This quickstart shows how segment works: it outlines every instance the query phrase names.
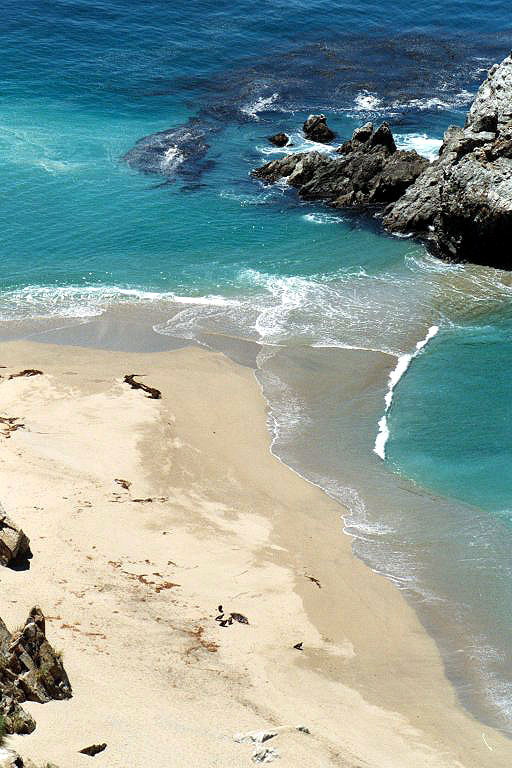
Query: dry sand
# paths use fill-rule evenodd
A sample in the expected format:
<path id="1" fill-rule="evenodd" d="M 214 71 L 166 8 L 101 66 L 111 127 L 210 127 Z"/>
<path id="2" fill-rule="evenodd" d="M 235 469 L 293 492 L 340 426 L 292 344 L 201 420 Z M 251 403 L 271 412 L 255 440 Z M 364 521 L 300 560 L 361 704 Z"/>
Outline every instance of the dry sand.
<path id="1" fill-rule="evenodd" d="M 109 747 L 94 762 L 108 768 L 251 766 L 252 746 L 233 741 L 234 733 L 285 726 L 282 732 L 264 745 L 280 752 L 279 766 L 409 768 L 508 766 L 512 759 L 512 742 L 474 720 L 458 706 L 435 645 L 396 588 L 352 556 L 350 539 L 343 534 L 339 506 L 270 455 L 265 405 L 252 373 L 219 354 L 193 349 L 144 354 L 132 354 L 13 341 L 0 346 L 5 375 L 29 367 L 44 370 L 43 376 L 0 381 L 0 416 L 19 416 L 25 427 L 0 440 L 0 497 L 7 511 L 30 536 L 34 556 L 28 571 L 1 570 L 2 616 L 11 628 L 23 622 L 30 607 L 37 602 L 46 614 L 49 640 L 62 651 L 75 696 L 69 701 L 27 705 L 39 724 L 33 735 L 8 739 L 21 754 L 41 762 L 50 760 L 65 768 L 90 765 L 91 758 L 77 753 L 85 745 L 106 741 Z M 124 373 L 148 374 L 143 381 L 162 390 L 162 400 L 153 400 L 121 383 Z M 215 620 L 218 604 L 247 616 L 250 623 L 220 627 Z M 130 481 L 129 491 L 116 482 L 116 478 Z M 305 724 L 311 735 L 292 729 Z M 292 648 L 303 640 L 303 652 Z"/>

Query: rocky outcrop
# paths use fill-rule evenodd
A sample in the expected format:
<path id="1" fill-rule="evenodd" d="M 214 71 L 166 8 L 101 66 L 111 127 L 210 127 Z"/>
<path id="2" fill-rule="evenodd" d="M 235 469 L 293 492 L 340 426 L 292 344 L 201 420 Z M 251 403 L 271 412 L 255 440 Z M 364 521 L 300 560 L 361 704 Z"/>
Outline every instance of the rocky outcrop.
<path id="1" fill-rule="evenodd" d="M 45 633 L 45 619 L 39 607 L 33 607 L 23 627 L 13 633 L 9 632 L 4 622 L 0 619 L 0 713 L 7 733 L 31 733 L 36 725 L 34 719 L 20 707 L 24 701 L 34 701 L 39 703 L 70 698 L 72 694 L 71 686 L 60 657 L 47 640 Z"/>
<path id="2" fill-rule="evenodd" d="M 297 189 L 301 198 L 309 200 L 323 200 L 338 208 L 349 207 L 362 208 L 390 203 L 398 199 L 428 165 L 428 161 L 413 151 L 398 151 L 388 124 L 384 122 L 375 132 L 369 123 L 354 132 L 353 138 L 341 145 L 333 155 L 316 152 L 292 154 L 269 163 L 253 172 L 254 177 L 267 182 L 274 182 L 285 177 L 289 184 Z"/>
<path id="3" fill-rule="evenodd" d="M 389 208 L 384 218 L 384 225 L 391 231 L 397 233 L 411 233 L 425 238 L 436 253 L 448 259 L 474 262 L 508 269 L 512 268 L 510 241 L 512 234 L 512 57 L 508 56 L 501 64 L 493 66 L 473 102 L 464 128 L 452 127 L 446 132 L 439 156 L 399 201 Z"/>
<path id="4" fill-rule="evenodd" d="M 385 122 L 374 132 L 371 122 L 362 126 L 335 151 L 339 157 L 316 152 L 294 154 L 274 161 L 253 172 L 253 176 L 269 183 L 285 177 L 304 199 L 322 200 L 335 207 L 367 208 L 381 205 L 383 226 L 392 233 L 413 235 L 423 239 L 435 253 L 450 260 L 467 261 L 512 269 L 510 242 L 512 237 L 512 54 L 490 70 L 471 107 L 464 127 L 451 126 L 445 134 L 438 158 L 431 163 L 415 153 L 397 150 L 390 128 Z"/>
<path id="5" fill-rule="evenodd" d="M 289 141 L 289 137 L 285 132 L 280 132 L 268 138 L 269 142 L 275 146 L 279 147 L 283 147 L 287 145 Z"/>
<path id="6" fill-rule="evenodd" d="M 8 566 L 14 562 L 30 556 L 30 550 L 29 539 L 24 533 L 4 512 L 0 504 L 0 565 Z"/>
<path id="7" fill-rule="evenodd" d="M 327 143 L 331 141 L 335 138 L 335 134 L 327 125 L 326 119 L 325 115 L 322 114 L 318 115 L 310 115 L 304 123 L 303 128 L 304 135 L 306 139 L 320 143 Z"/>

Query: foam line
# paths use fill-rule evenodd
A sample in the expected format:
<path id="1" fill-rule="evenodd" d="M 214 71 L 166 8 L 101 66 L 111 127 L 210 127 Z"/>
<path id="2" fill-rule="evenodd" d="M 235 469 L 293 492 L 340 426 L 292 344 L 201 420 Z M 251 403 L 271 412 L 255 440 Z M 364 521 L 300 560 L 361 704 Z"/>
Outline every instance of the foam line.
<path id="1" fill-rule="evenodd" d="M 378 423 L 379 430 L 374 445 L 374 452 L 383 460 L 385 460 L 386 454 L 386 445 L 389 438 L 389 430 L 387 416 L 392 405 L 394 392 L 396 386 L 400 380 L 407 371 L 413 359 L 418 356 L 431 339 L 437 334 L 439 327 L 433 324 L 429 329 L 424 339 L 417 343 L 414 353 L 410 354 L 405 354 L 398 357 L 397 364 L 390 374 L 388 381 L 388 388 L 385 398 L 385 408 L 384 413 Z"/>

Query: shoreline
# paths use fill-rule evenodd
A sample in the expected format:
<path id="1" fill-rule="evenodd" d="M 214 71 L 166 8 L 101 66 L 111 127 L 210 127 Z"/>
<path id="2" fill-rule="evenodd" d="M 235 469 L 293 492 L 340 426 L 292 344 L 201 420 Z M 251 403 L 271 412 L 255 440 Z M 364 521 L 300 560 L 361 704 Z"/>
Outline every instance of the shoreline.
<path id="1" fill-rule="evenodd" d="M 312 736 L 288 732 L 273 739 L 284 765 L 310 765 L 449 766 L 507 765 L 512 745 L 502 734 L 473 720 L 458 704 L 434 641 L 423 628 L 413 608 L 389 581 L 372 571 L 352 553 L 350 537 L 342 535 L 342 507 L 271 453 L 265 402 L 253 372 L 218 353 L 196 348 L 141 354 L 23 342 L 2 343 L 3 360 L 10 367 L 33 365 L 46 372 L 44 376 L 0 384 L 2 408 L 15 407 L 28 426 L 4 442 L 3 482 L 5 506 L 35 544 L 31 569 L 25 575 L 6 571 L 4 577 L 22 607 L 10 604 L 1 618 L 14 624 L 32 601 L 50 603 L 42 609 L 63 618 L 49 621 L 49 639 L 64 648 L 65 660 L 75 691 L 72 701 L 30 706 L 39 726 L 32 736 L 9 739 L 23 755 L 73 766 L 86 760 L 75 752 L 89 741 L 108 741 L 104 764 L 125 766 L 127 757 L 143 756 L 158 737 L 164 749 L 184 749 L 182 765 L 189 764 L 192 749 L 202 765 L 214 765 L 217 758 L 238 765 L 251 765 L 249 747 L 233 743 L 233 733 L 273 726 L 305 724 Z M 124 372 L 150 367 L 147 382 L 162 389 L 162 401 L 152 401 L 118 383 Z M 138 580 L 137 565 L 126 567 L 125 560 L 144 562 L 143 554 L 155 561 L 155 573 L 180 586 L 158 591 Z M 108 466 L 114 456 L 119 468 L 114 477 L 131 477 L 137 496 L 161 499 L 142 505 L 127 498 L 112 504 L 116 489 Z M 251 625 L 219 628 L 214 620 L 217 603 L 247 615 Z M 167 565 L 163 545 L 170 540 L 183 559 L 195 559 L 192 571 Z M 139 631 L 147 635 L 144 663 L 130 633 Z M 39 541 L 42 520 L 62 541 Z M 187 654 L 187 644 L 201 626 L 199 646 Z M 116 528 L 113 510 L 122 510 L 123 529 Z M 173 663 L 163 675 L 162 647 Z M 166 677 L 173 670 L 173 697 L 170 702 Z M 117 710 L 116 724 L 105 724 L 112 709 Z M 162 536 L 161 526 L 172 527 L 171 539 Z M 85 550 L 86 535 L 100 540 Z M 57 500 L 58 489 L 74 501 Z M 32 509 L 35 491 L 42 510 Z M 209 711 L 201 714 L 207 689 Z M 100 648 L 95 663 L 89 645 Z M 128 731 L 128 702 L 134 718 Z M 67 541 L 74 557 L 61 551 Z M 79 733 L 86 721 L 91 736 Z M 41 481 L 50 471 L 54 484 Z M 132 675 L 141 687 L 134 695 Z M 292 648 L 301 639 L 304 652 Z M 88 639 L 83 626 L 97 634 Z M 157 729 L 150 720 L 159 712 Z M 98 703 L 98 685 L 105 700 Z"/>

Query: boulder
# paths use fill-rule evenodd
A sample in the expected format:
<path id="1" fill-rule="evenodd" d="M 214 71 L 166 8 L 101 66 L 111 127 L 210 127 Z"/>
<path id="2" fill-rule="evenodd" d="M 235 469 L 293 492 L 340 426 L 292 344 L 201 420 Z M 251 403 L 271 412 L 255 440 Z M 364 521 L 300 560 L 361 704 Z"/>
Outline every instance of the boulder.
<path id="1" fill-rule="evenodd" d="M 287 145 L 289 141 L 289 136 L 283 132 L 279 132 L 268 138 L 269 142 L 274 145 L 278 147 L 283 147 Z"/>
<path id="2" fill-rule="evenodd" d="M 24 533 L 3 511 L 0 506 L 0 565 L 7 566 L 17 559 L 27 557 L 30 553 L 29 539 Z"/>
<path id="3" fill-rule="evenodd" d="M 309 140 L 321 143 L 327 143 L 331 141 L 335 138 L 335 134 L 327 125 L 326 119 L 325 115 L 322 114 L 318 115 L 310 115 L 304 123 L 303 128 L 304 135 Z"/>

